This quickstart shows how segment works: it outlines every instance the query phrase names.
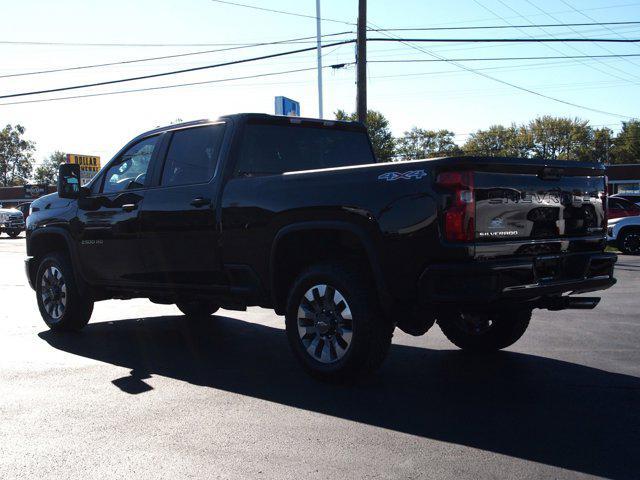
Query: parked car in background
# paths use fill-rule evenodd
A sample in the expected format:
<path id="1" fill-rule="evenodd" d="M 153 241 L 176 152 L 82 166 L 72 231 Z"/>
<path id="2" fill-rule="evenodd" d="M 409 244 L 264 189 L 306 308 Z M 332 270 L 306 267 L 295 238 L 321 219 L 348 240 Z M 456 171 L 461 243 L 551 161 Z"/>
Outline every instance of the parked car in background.
<path id="1" fill-rule="evenodd" d="M 618 198 L 626 200 L 631 202 L 639 206 L 640 206 L 640 194 L 628 194 L 624 193 L 622 194 L 616 194 L 611 196 L 610 198 Z"/>
<path id="2" fill-rule="evenodd" d="M 609 220 L 607 232 L 607 241 L 609 245 L 617 248 L 625 254 L 640 255 L 640 216 L 626 217 Z"/>
<path id="3" fill-rule="evenodd" d="M 18 237 L 21 232 L 25 230 L 25 221 L 22 212 L 16 209 L 10 208 L 0 208 L 0 234 L 7 233 L 12 238 Z"/>
<path id="4" fill-rule="evenodd" d="M 609 198 L 608 211 L 608 218 L 613 219 L 625 217 L 636 216 L 640 215 L 640 207 L 634 203 L 621 197 L 613 196 Z"/>
<path id="5" fill-rule="evenodd" d="M 20 204 L 16 206 L 16 209 L 22 212 L 25 222 L 27 218 L 28 218 L 30 210 L 31 202 L 26 202 Z"/>

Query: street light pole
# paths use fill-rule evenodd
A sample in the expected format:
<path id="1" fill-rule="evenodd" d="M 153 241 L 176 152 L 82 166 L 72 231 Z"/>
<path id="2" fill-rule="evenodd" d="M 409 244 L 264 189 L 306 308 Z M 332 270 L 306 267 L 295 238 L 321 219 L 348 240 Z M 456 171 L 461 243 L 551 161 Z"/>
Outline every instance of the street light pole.
<path id="1" fill-rule="evenodd" d="M 366 30 L 367 26 L 366 13 L 366 0 L 359 0 L 357 28 L 357 116 L 358 121 L 366 123 L 367 111 L 367 96 L 366 73 Z"/>
<path id="2" fill-rule="evenodd" d="M 318 117 L 323 119 L 323 91 L 322 68 L 322 58 L 321 35 L 321 19 L 320 0 L 316 0 L 316 14 L 317 36 L 317 66 L 318 88 Z"/>

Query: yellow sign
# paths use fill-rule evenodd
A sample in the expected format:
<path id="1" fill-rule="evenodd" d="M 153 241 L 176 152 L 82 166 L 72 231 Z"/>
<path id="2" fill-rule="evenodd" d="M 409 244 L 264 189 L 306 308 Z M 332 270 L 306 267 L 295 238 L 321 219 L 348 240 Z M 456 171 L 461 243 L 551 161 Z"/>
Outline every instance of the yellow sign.
<path id="1" fill-rule="evenodd" d="M 67 163 L 78 164 L 81 166 L 81 171 L 92 172 L 98 172 L 101 167 L 100 160 L 99 156 L 82 155 L 74 154 L 67 154 Z"/>

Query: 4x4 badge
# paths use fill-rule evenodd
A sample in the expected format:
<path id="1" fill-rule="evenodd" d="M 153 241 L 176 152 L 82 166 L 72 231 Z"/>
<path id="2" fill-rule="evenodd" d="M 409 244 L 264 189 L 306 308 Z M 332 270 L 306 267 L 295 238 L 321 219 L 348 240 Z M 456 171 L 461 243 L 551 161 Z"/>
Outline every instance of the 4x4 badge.
<path id="1" fill-rule="evenodd" d="M 406 180 L 416 179 L 420 179 L 428 175 L 424 170 L 412 170 L 414 171 L 398 172 L 387 172 L 378 176 L 379 180 L 393 181 L 401 179 Z"/>

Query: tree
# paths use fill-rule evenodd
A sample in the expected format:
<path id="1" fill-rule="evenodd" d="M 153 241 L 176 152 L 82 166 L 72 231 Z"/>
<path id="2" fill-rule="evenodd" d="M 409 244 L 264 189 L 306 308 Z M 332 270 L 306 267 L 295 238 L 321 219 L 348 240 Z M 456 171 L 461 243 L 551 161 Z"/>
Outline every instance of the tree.
<path id="1" fill-rule="evenodd" d="M 499 156 L 529 158 L 532 145 L 532 138 L 530 133 L 526 127 L 513 124 L 508 127 L 497 125 L 490 126 L 487 130 L 480 130 L 471 134 L 463 146 L 464 153 L 469 155 L 488 156 Z"/>
<path id="2" fill-rule="evenodd" d="M 382 113 L 372 110 L 368 110 L 366 124 L 376 158 L 382 162 L 388 162 L 393 160 L 395 153 L 395 141 L 393 135 L 389 126 L 389 122 Z M 348 121 L 357 121 L 357 113 L 347 114 L 344 110 L 339 110 L 334 113 L 337 120 Z"/>
<path id="3" fill-rule="evenodd" d="M 611 163 L 635 163 L 640 162 L 640 120 L 632 120 L 627 122 L 622 122 L 622 129 L 613 141 L 612 156 Z"/>
<path id="4" fill-rule="evenodd" d="M 60 151 L 55 151 L 46 158 L 40 165 L 35 168 L 34 179 L 36 183 L 41 183 L 49 185 L 53 185 L 57 183 L 58 168 L 60 164 L 66 162 L 66 154 Z"/>
<path id="5" fill-rule="evenodd" d="M 399 160 L 410 160 L 460 154 L 461 150 L 454 140 L 455 134 L 448 130 L 424 130 L 414 126 L 410 131 L 406 131 L 403 136 L 396 140 L 397 149 L 396 154 Z"/>
<path id="6" fill-rule="evenodd" d="M 595 131 L 588 125 L 588 121 L 559 117 L 543 116 L 535 119 L 524 125 L 517 126 L 513 124 L 509 127 L 498 125 L 491 126 L 488 130 L 480 130 L 472 134 L 463 147 L 464 152 L 471 155 L 502 156 L 556 160 L 593 160 L 603 158 L 608 154 L 607 148 L 607 137 L 611 132 L 606 129 Z"/>
<path id="7" fill-rule="evenodd" d="M 603 163 L 611 163 L 612 159 L 613 133 L 611 129 L 606 127 L 593 130 L 593 145 L 592 160 Z"/>
<path id="8" fill-rule="evenodd" d="M 592 159 L 593 131 L 586 120 L 572 119 L 560 117 L 543 116 L 535 119 L 529 123 L 527 128 L 532 138 L 532 157 L 551 160 L 588 160 Z"/>
<path id="9" fill-rule="evenodd" d="M 510 128 L 500 125 L 492 125 L 486 130 L 480 130 L 471 134 L 463 146 L 463 150 L 467 155 L 490 156 L 507 156 L 511 155 L 510 148 L 515 141 L 518 134 L 518 129 L 513 124 Z"/>
<path id="10" fill-rule="evenodd" d="M 25 128 L 18 124 L 14 126 L 8 124 L 4 129 L 0 130 L 0 184 L 3 186 L 9 186 L 18 185 L 26 183 L 31 174 L 33 167 L 33 161 L 32 154 L 35 148 L 35 144 L 24 138 Z"/>

